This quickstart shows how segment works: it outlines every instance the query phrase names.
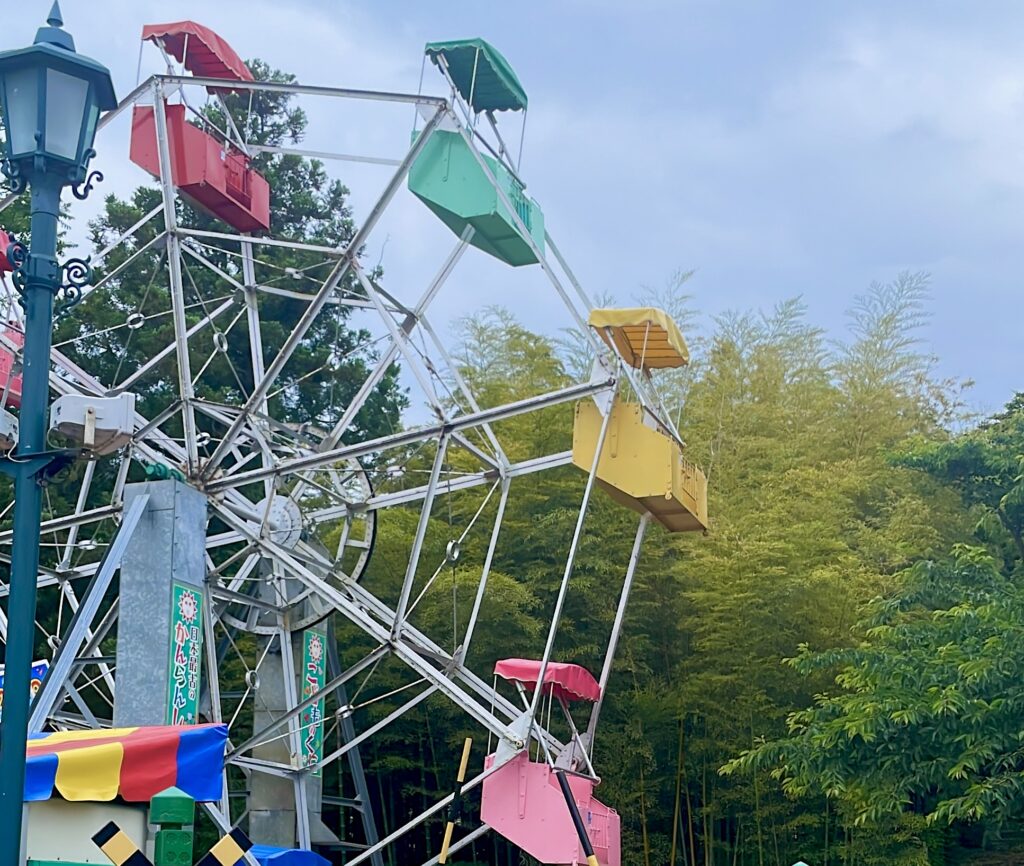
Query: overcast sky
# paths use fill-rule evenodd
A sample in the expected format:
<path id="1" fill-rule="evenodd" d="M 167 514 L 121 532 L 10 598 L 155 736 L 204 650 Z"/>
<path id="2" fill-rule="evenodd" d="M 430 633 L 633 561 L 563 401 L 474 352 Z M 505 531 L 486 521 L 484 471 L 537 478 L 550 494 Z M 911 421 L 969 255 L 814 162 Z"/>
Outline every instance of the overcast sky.
<path id="1" fill-rule="evenodd" d="M 686 2 L 577 0 L 520 3 L 255 0 L 63 0 L 65 19 L 81 50 L 109 64 L 121 96 L 135 85 L 141 25 L 190 17 L 219 31 L 243 57 L 259 56 L 307 83 L 411 91 L 417 89 L 425 41 L 482 35 L 507 56 L 531 98 L 522 173 L 544 211 L 551 232 L 589 290 L 628 300 L 638 286 L 662 284 L 677 268 L 697 269 L 690 286 L 706 323 L 728 308 L 766 308 L 797 294 L 805 298 L 812 320 L 838 334 L 854 294 L 905 269 L 931 272 L 933 299 L 926 339 L 940 358 L 941 374 L 976 380 L 972 401 L 981 411 L 997 408 L 1023 385 L 1024 335 L 1020 305 L 1024 223 L 1024 5 L 1014 0 L 967 2 L 864 0 L 853 4 L 818 0 L 690 0 Z M 473 250 L 464 271 L 442 295 L 435 318 L 447 322 L 486 303 L 505 303 L 533 328 L 552 329 L 558 302 L 535 276 L 494 265 Z M 451 246 L 444 230 L 421 221 L 425 210 L 405 191 L 368 251 L 410 298 L 425 286 Z M 385 118 L 322 102 L 310 107 L 310 145 L 400 157 L 413 120 L 406 108 Z M 125 191 L 145 177 L 126 166 L 127 127 L 110 126 L 99 145 L 108 190 Z M 50 0 L 28 0 L 5 16 L 4 48 L 23 44 L 44 16 Z M 386 172 L 342 165 L 339 171 L 363 209 L 386 180 Z M 441 94 L 435 72 L 428 67 L 425 90 Z M 152 48 L 142 70 L 157 68 Z"/>

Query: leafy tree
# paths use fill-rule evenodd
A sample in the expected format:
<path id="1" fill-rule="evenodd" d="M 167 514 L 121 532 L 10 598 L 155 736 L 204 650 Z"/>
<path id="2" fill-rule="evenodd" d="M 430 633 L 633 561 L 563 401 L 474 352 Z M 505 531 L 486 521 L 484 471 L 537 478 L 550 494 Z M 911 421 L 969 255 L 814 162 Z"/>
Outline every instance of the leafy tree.
<path id="1" fill-rule="evenodd" d="M 788 718 L 789 736 L 755 747 L 730 765 L 730 769 L 773 766 L 791 794 L 820 791 L 838 802 L 855 824 L 874 827 L 896 824 L 924 829 L 926 823 L 955 824 L 962 837 L 966 824 L 981 822 L 994 832 L 1018 820 L 1024 808 L 1024 763 L 1019 722 L 1024 698 L 1019 683 L 1024 654 L 1019 544 L 1022 492 L 1021 455 L 1024 451 L 1024 408 L 1019 394 L 1000 415 L 949 442 L 916 443 L 894 459 L 898 465 L 919 468 L 955 491 L 975 519 L 973 544 L 961 543 L 920 560 L 901 573 L 899 583 L 871 603 L 859 627 L 860 641 L 850 648 L 815 652 L 804 645 L 789 667 L 816 679 L 834 670 L 834 688 Z"/>

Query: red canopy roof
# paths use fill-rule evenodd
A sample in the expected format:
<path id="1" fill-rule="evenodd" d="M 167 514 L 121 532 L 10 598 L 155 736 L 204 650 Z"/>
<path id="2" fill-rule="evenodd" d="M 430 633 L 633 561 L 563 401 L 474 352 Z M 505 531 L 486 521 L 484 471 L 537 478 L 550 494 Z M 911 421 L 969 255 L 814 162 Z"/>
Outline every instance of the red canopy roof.
<path id="1" fill-rule="evenodd" d="M 144 25 L 142 33 L 143 41 L 162 41 L 166 50 L 196 76 L 251 81 L 255 79 L 243 61 L 227 42 L 212 30 L 192 21 L 182 21 L 173 23 Z"/>
<path id="2" fill-rule="evenodd" d="M 569 663 L 549 662 L 544 673 L 544 691 L 567 700 L 584 700 L 595 702 L 600 698 L 600 686 L 591 673 L 581 666 Z M 542 661 L 513 658 L 498 661 L 495 666 L 494 673 L 506 680 L 521 682 L 529 690 L 535 689 Z"/>

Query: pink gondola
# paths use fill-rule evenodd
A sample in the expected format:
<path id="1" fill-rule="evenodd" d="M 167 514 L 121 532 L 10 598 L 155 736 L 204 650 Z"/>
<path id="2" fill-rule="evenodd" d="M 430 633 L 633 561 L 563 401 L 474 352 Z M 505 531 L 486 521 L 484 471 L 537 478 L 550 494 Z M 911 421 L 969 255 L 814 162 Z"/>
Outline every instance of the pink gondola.
<path id="1" fill-rule="evenodd" d="M 527 750 L 518 754 L 483 782 L 481 819 L 494 830 L 543 864 L 586 864 L 587 860 L 559 785 L 556 774 L 547 763 L 532 761 Z M 567 774 L 570 789 L 600 866 L 621 866 L 620 818 L 617 812 L 594 797 L 595 780 L 583 776 Z M 565 707 L 571 701 L 597 702 L 601 693 L 598 681 L 585 669 L 575 664 L 548 662 L 543 675 L 544 691 Z M 524 695 L 535 691 L 542 662 L 528 659 L 506 659 L 496 663 L 495 675 L 516 684 Z M 494 764 L 496 754 L 486 757 L 485 766 L 489 770 Z"/>

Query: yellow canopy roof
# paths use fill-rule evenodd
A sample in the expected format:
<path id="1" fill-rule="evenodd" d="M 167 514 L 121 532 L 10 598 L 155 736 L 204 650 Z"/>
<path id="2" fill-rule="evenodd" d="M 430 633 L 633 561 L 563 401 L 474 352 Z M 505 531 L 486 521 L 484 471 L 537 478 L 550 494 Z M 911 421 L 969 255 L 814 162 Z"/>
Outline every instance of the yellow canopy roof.
<path id="1" fill-rule="evenodd" d="M 595 309 L 590 312 L 589 323 L 609 346 L 634 368 L 641 369 L 674 368 L 689 364 L 689 353 L 685 340 L 674 321 L 665 311 L 651 307 L 642 308 Z"/>

